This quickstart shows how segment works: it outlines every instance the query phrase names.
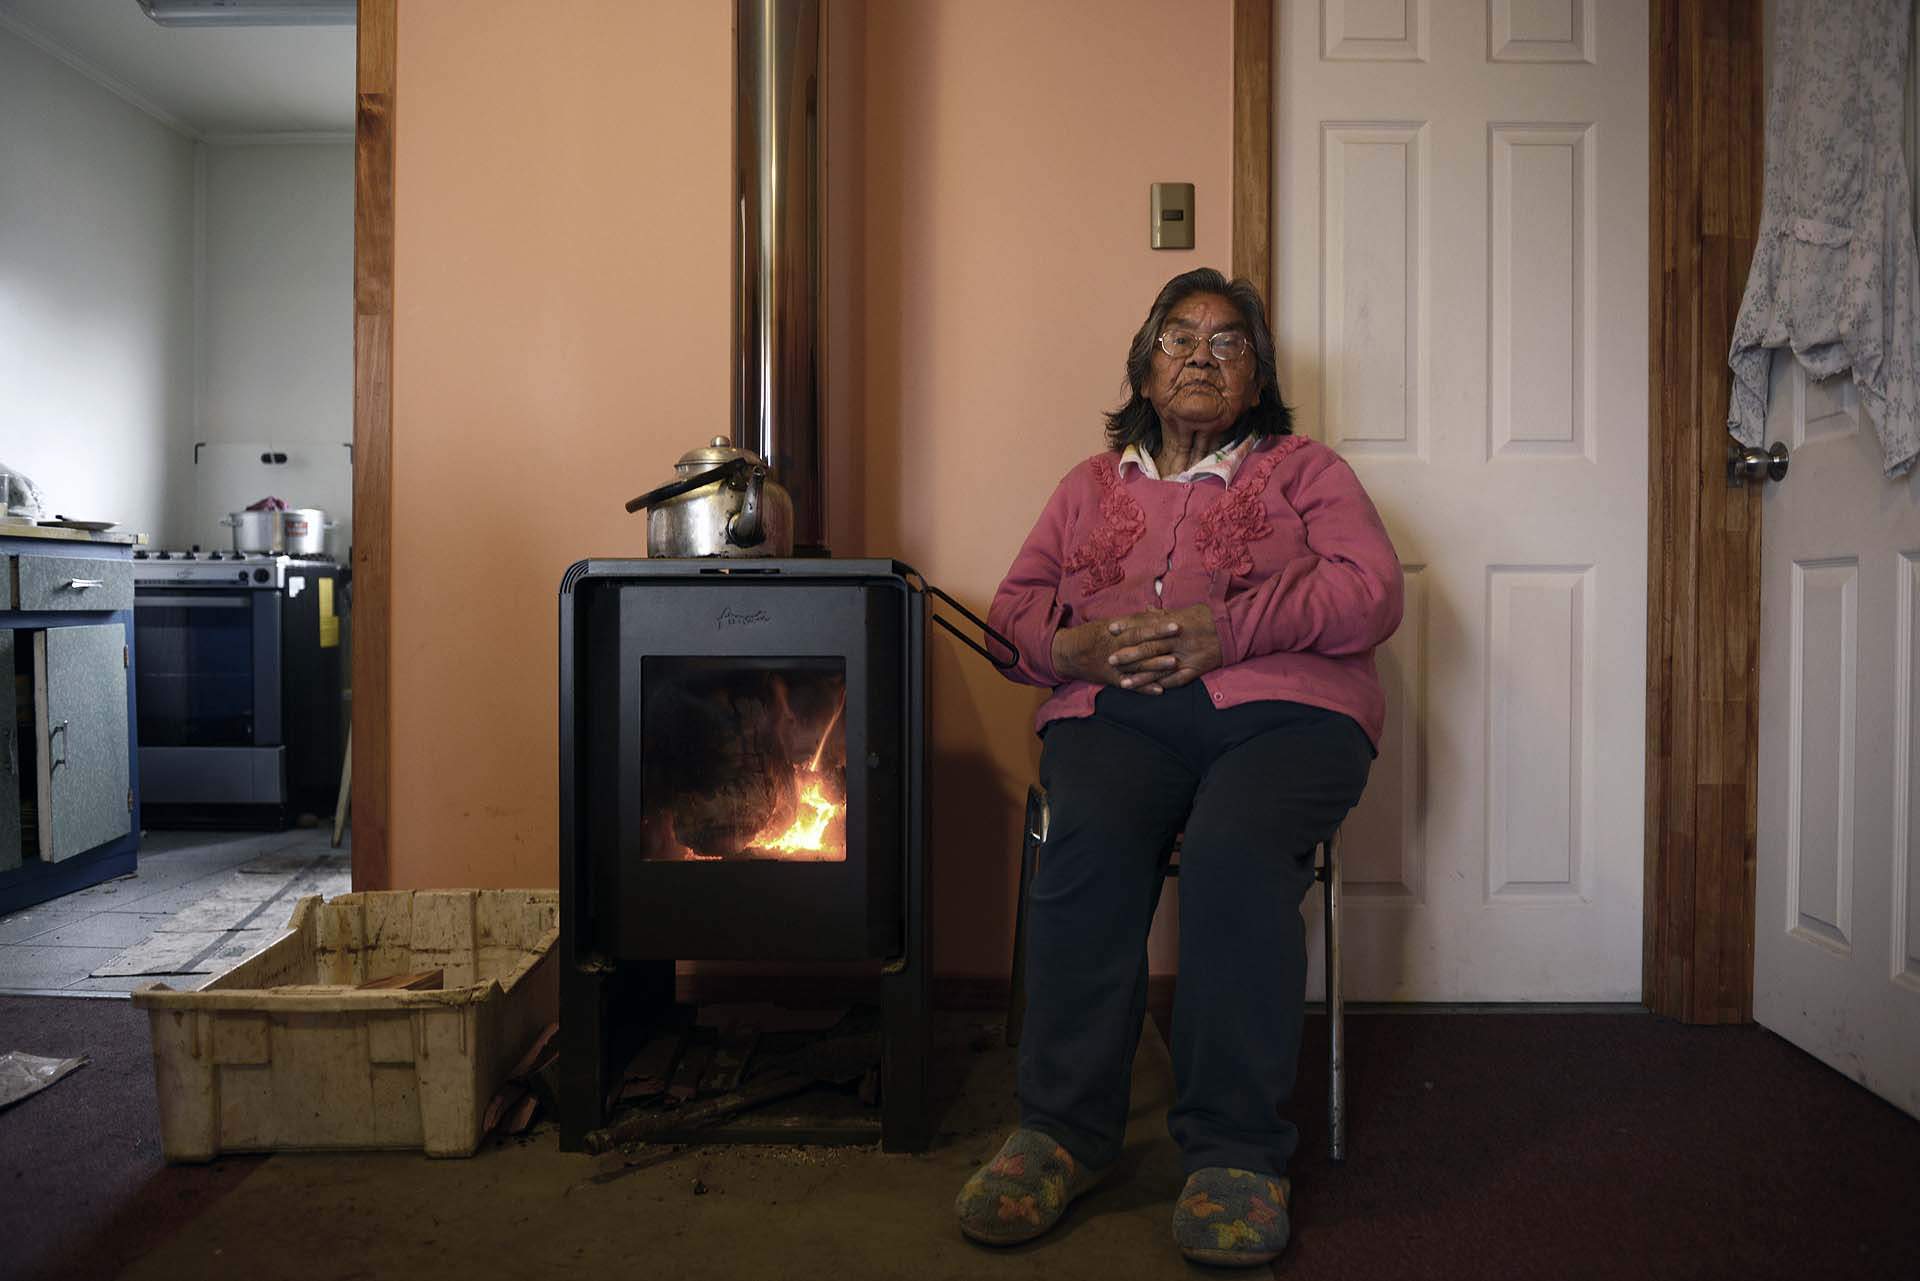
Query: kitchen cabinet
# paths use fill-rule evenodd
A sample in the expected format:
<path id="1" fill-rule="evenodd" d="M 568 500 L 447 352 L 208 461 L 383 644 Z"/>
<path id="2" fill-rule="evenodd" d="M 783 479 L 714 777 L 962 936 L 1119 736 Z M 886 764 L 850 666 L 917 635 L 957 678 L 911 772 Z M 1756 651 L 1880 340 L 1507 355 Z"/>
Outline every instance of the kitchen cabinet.
<path id="1" fill-rule="evenodd" d="M 36 831 L 39 858 L 58 863 L 129 833 L 132 827 L 131 754 L 128 749 L 128 672 L 130 651 L 123 626 L 109 624 L 54 628 L 34 632 L 34 726 L 37 744 L 46 746 L 37 759 L 34 781 L 40 818 Z"/>
<path id="2" fill-rule="evenodd" d="M 14 658 L 14 633 L 10 630 L 0 630 L 0 874 L 20 867 L 23 858 L 20 783 L 22 772 L 19 756 L 19 734 L 16 721 L 18 713 Z"/>
<path id="3" fill-rule="evenodd" d="M 0 521 L 0 914 L 134 871 L 139 843 L 131 551 L 141 536 L 87 533 Z"/>

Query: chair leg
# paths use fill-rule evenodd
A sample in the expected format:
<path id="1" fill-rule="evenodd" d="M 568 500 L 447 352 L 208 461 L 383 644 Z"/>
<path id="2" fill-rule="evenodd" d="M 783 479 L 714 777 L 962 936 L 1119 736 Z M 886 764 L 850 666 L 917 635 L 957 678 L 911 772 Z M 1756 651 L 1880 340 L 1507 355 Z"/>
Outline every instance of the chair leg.
<path id="1" fill-rule="evenodd" d="M 1344 1004 L 1339 936 L 1342 900 L 1338 852 L 1339 834 L 1337 830 L 1323 845 L 1325 910 L 1324 925 L 1326 984 L 1330 1055 L 1329 1076 L 1329 1157 L 1333 1163 L 1343 1163 L 1346 1157 L 1346 1100 L 1344 1026 Z"/>
<path id="2" fill-rule="evenodd" d="M 1016 923 L 1010 979 L 1010 991 L 1005 1030 L 1005 1041 L 1008 1046 L 1018 1046 L 1022 1031 L 1026 1003 L 1025 978 L 1028 894 L 1041 849 L 1046 839 L 1050 817 L 1046 792 L 1036 784 L 1029 787 L 1022 840 L 1022 854 L 1016 902 Z"/>

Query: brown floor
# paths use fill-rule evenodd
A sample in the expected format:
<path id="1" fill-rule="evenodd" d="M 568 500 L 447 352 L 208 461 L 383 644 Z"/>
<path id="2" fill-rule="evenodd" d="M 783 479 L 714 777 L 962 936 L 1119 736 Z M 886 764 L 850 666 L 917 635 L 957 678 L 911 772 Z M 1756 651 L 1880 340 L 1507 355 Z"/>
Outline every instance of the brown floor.
<path id="1" fill-rule="evenodd" d="M 724 1278 L 1180 1277 L 1209 1274 L 1178 1259 L 1166 1229 L 1180 1169 L 1163 1127 L 1170 1072 L 1158 1033 L 1144 1039 L 1126 1165 L 1044 1240 L 1007 1253 L 982 1250 L 960 1239 L 949 1218 L 953 1192 L 1011 1121 L 1012 1056 L 965 1015 L 946 1025 L 947 1099 L 937 1149 L 922 1158 L 817 1149 L 691 1149 L 633 1168 L 559 1153 L 551 1129 L 451 1163 L 404 1155 L 287 1156 L 162 1169 L 139 1112 L 153 1106 L 131 1066 L 96 1065 L 0 1116 L 0 1235 L 62 1276 L 157 1278 L 565 1277 Z M 1631 1014 L 1358 1014 L 1351 1015 L 1352 1159 L 1339 1168 L 1324 1161 L 1324 1026 L 1311 1018 L 1299 1092 L 1303 1132 L 1295 1240 L 1275 1270 L 1286 1277 L 1885 1278 L 1920 1277 L 1920 1125 L 1759 1028 L 1690 1028 Z M 38 1020 L 0 1001 L 0 1042 Z M 77 1189 L 117 1162 L 123 1173 L 90 1199 Z M 100 1115 L 105 1091 L 123 1100 L 118 1120 Z M 137 1160 L 110 1148 L 134 1138 Z"/>

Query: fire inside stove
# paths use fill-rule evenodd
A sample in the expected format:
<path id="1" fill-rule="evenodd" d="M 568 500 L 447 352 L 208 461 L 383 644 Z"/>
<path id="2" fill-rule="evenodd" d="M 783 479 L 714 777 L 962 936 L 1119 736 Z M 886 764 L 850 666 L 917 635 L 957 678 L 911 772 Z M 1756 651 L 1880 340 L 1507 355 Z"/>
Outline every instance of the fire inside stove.
<path id="1" fill-rule="evenodd" d="M 642 660 L 643 858 L 659 860 L 727 860 L 843 861 L 846 857 L 846 684 L 844 659 L 646 658 Z"/>

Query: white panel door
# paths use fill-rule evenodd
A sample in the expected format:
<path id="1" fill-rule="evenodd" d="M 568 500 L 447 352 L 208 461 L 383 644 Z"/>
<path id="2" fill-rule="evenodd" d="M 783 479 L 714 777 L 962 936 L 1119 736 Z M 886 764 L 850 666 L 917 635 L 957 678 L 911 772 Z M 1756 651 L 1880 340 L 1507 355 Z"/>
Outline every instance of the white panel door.
<path id="1" fill-rule="evenodd" d="M 1345 830 L 1347 984 L 1355 998 L 1383 1000 L 1637 1000 L 1641 991 L 1647 473 L 1648 12 L 1639 0 L 1281 0 L 1278 9 L 1276 325 L 1283 387 L 1304 431 L 1338 448 L 1357 469 L 1388 524 L 1407 570 L 1406 622 L 1380 656 L 1390 724 L 1366 796 Z"/>
<path id="2" fill-rule="evenodd" d="M 1763 495 L 1754 1015 L 1757 1021 L 1914 1115 L 1920 1112 L 1920 771 L 1920 468 L 1902 482 L 1885 479 L 1882 450 L 1846 374 L 1813 384 L 1790 355 L 1775 354 L 1771 374 L 1767 440 L 1785 442 L 1792 453 L 1789 474 Z M 1906 152 L 1911 177 L 1920 133 L 1920 95 L 1914 91 L 1920 30 L 1910 52 Z M 1767 47 L 1771 59 L 1775 10 L 1769 4 Z"/>
<path id="3" fill-rule="evenodd" d="M 1920 1116 L 1920 777 L 1920 690 L 1920 468 L 1901 482 L 1884 478 L 1882 450 L 1845 375 L 1812 385 L 1789 355 L 1775 357 L 1768 435 L 1790 445 L 1788 477 L 1768 487 L 1763 503 L 1760 733 L 1754 1013 L 1756 1020 L 1915 1116 Z"/>

